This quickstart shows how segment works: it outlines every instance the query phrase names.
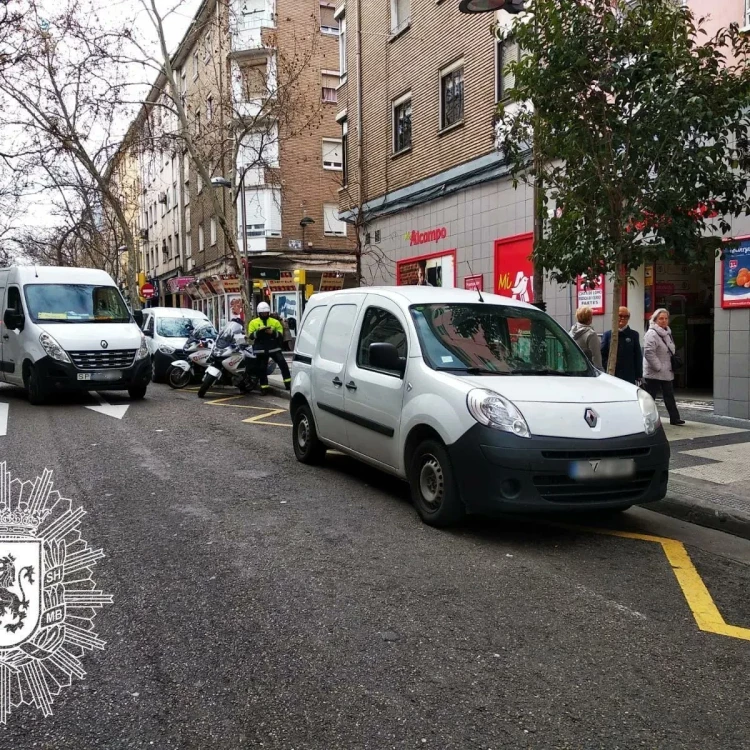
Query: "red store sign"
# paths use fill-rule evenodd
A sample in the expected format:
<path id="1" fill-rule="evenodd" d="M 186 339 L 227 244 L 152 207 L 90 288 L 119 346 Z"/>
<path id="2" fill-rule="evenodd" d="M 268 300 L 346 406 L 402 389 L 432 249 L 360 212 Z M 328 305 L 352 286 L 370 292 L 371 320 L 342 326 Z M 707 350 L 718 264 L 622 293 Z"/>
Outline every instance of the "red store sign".
<path id="1" fill-rule="evenodd" d="M 409 241 L 410 246 L 416 246 L 433 242 L 437 243 L 448 236 L 448 232 L 446 227 L 438 227 L 425 232 L 421 232 L 414 230 L 403 237 Z"/>
<path id="2" fill-rule="evenodd" d="M 495 276 L 494 293 L 529 303 L 533 303 L 533 265 L 530 258 L 533 248 L 533 234 L 530 233 L 497 240 L 495 242 Z"/>

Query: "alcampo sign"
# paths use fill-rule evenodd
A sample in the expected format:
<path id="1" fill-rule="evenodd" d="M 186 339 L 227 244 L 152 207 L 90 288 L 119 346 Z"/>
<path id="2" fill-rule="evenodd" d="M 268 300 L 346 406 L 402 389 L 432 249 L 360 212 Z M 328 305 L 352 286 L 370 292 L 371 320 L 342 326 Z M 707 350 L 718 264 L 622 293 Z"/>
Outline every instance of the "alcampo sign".
<path id="1" fill-rule="evenodd" d="M 416 246 L 433 242 L 437 243 L 442 239 L 446 238 L 448 234 L 447 227 L 439 227 L 425 232 L 421 232 L 414 230 L 410 233 L 404 234 L 404 239 L 408 239 L 410 243 L 410 246 Z"/>

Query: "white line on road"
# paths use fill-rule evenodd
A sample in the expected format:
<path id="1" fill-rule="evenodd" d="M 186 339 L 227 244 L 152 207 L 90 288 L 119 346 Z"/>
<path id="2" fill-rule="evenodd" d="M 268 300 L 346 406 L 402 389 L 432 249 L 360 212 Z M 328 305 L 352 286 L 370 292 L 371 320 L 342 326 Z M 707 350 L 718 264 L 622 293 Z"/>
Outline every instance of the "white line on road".
<path id="1" fill-rule="evenodd" d="M 4 403 L 0 403 L 0 437 L 7 435 L 7 429 L 9 408 L 9 404 Z"/>
<path id="2" fill-rule="evenodd" d="M 85 408 L 120 420 L 123 418 L 129 407 L 129 404 L 123 405 L 111 405 L 97 392 L 92 392 L 92 395 L 101 403 L 97 406 L 85 406 Z"/>

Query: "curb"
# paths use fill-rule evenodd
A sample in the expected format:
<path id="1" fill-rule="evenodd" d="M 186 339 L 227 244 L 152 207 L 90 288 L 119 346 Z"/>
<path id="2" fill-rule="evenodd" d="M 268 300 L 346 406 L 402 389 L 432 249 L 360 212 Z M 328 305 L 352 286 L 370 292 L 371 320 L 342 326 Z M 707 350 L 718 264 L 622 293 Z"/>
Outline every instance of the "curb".
<path id="1" fill-rule="evenodd" d="M 697 525 L 717 530 L 750 540 L 750 513 L 745 513 L 731 509 L 717 507 L 716 502 L 709 502 L 699 497 L 687 497 L 670 490 L 664 499 L 653 504 L 646 504 L 639 506 L 645 509 Z"/>

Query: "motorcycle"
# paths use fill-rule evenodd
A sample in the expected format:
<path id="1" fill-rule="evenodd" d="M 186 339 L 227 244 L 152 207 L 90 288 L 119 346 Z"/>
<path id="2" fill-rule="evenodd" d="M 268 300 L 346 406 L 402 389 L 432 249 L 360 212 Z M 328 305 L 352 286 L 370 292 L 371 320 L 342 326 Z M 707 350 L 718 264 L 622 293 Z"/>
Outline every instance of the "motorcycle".
<path id="1" fill-rule="evenodd" d="M 243 393 L 251 392 L 258 384 L 260 379 L 259 362 L 251 346 L 246 343 L 242 324 L 232 320 L 221 332 L 213 344 L 207 360 L 207 367 L 198 394 L 198 398 L 204 398 L 206 394 L 215 384 L 224 385 L 231 385 L 237 388 Z M 269 361 L 266 372 L 270 376 L 276 368 L 274 361 Z"/>
<path id="2" fill-rule="evenodd" d="M 181 357 L 176 358 L 170 365 L 167 374 L 167 381 L 172 389 L 182 389 L 192 382 L 202 379 L 202 374 L 208 366 L 208 362 L 216 334 L 212 326 L 206 325 L 198 328 L 193 331 L 180 352 Z"/>

